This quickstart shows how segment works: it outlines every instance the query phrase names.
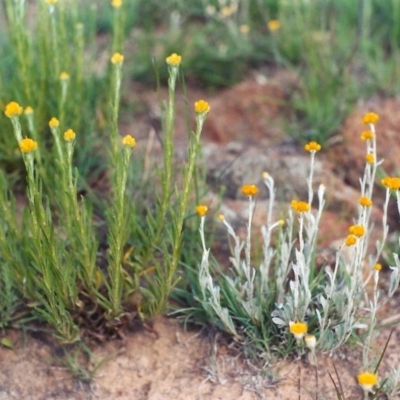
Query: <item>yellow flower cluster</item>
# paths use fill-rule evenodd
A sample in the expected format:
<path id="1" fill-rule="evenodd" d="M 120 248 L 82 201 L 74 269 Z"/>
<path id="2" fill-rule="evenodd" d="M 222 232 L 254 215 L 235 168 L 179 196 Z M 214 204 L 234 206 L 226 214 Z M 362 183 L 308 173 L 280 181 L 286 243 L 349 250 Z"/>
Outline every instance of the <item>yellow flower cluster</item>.
<path id="1" fill-rule="evenodd" d="M 74 140 L 76 136 L 75 132 L 71 129 L 68 129 L 68 130 L 64 132 L 64 139 L 68 142 L 72 141 Z"/>
<path id="2" fill-rule="evenodd" d="M 399 190 L 400 188 L 400 178 L 396 177 L 391 177 L 387 176 L 381 180 L 382 185 L 392 190 Z"/>
<path id="3" fill-rule="evenodd" d="M 249 197 L 257 195 L 258 191 L 258 187 L 256 185 L 252 184 L 253 185 L 245 184 L 247 185 L 243 185 L 241 189 L 242 193 L 246 196 L 250 196 Z"/>
<path id="4" fill-rule="evenodd" d="M 290 322 L 289 324 L 289 328 L 290 332 L 294 335 L 297 340 L 299 340 L 303 338 L 307 333 L 308 328 L 307 323 L 303 322 Z"/>
<path id="5" fill-rule="evenodd" d="M 321 150 L 321 145 L 314 141 L 312 141 L 310 142 L 304 146 L 304 149 L 309 152 L 316 152 L 320 150 Z"/>
<path id="6" fill-rule="evenodd" d="M 132 148 L 136 145 L 136 142 L 134 138 L 130 135 L 126 135 L 122 140 L 123 144 Z"/>
<path id="7" fill-rule="evenodd" d="M 7 104 L 5 110 L 5 115 L 10 118 L 14 117 L 15 116 L 21 115 L 23 111 L 23 108 L 16 102 L 11 102 Z"/>
<path id="8" fill-rule="evenodd" d="M 111 4 L 113 7 L 118 8 L 122 6 L 122 0 L 112 0 L 111 3 Z"/>
<path id="9" fill-rule="evenodd" d="M 372 200 L 365 196 L 362 196 L 359 201 L 359 204 L 364 207 L 369 207 L 373 205 L 373 204 Z"/>
<path id="10" fill-rule="evenodd" d="M 166 60 L 167 64 L 173 67 L 176 67 L 180 65 L 182 57 L 179 55 L 175 53 L 172 53 L 171 55 L 166 58 Z"/>
<path id="11" fill-rule="evenodd" d="M 277 20 L 270 20 L 268 23 L 268 29 L 273 32 L 274 31 L 276 31 L 280 29 L 281 25 L 279 21 Z"/>
<path id="12" fill-rule="evenodd" d="M 116 53 L 115 52 L 111 58 L 111 62 L 115 65 L 118 64 L 122 64 L 123 60 L 124 60 L 124 56 L 121 54 L 117 52 Z"/>
<path id="13" fill-rule="evenodd" d="M 369 164 L 374 164 L 375 160 L 374 154 L 370 153 L 368 153 L 365 157 L 366 162 Z"/>
<path id="14" fill-rule="evenodd" d="M 300 213 L 309 211 L 310 209 L 310 205 L 306 202 L 302 201 L 292 200 L 291 202 L 291 206 L 293 210 Z"/>
<path id="15" fill-rule="evenodd" d="M 37 147 L 37 142 L 29 138 L 24 138 L 19 142 L 19 146 L 22 152 L 25 153 L 29 153 L 36 149 Z"/>
<path id="16" fill-rule="evenodd" d="M 376 271 L 380 271 L 382 269 L 382 265 L 380 263 L 376 263 L 374 267 L 375 272 Z"/>
<path id="17" fill-rule="evenodd" d="M 364 236 L 365 232 L 365 230 L 364 226 L 360 225 L 353 225 L 348 228 L 349 233 L 355 236 L 360 237 Z"/>
<path id="18" fill-rule="evenodd" d="M 208 113 L 210 109 L 209 103 L 203 100 L 199 100 L 195 102 L 195 111 L 197 114 L 201 114 Z"/>
<path id="19" fill-rule="evenodd" d="M 32 107 L 28 106 L 27 106 L 24 111 L 24 114 L 27 115 L 32 114 L 33 112 L 33 111 Z"/>
<path id="20" fill-rule="evenodd" d="M 58 0 L 46 0 L 44 1 L 48 4 L 53 4 L 57 3 Z"/>
<path id="21" fill-rule="evenodd" d="M 378 122 L 379 118 L 380 117 L 376 114 L 372 112 L 368 112 L 370 113 L 365 114 L 362 120 L 363 124 L 374 124 Z"/>
<path id="22" fill-rule="evenodd" d="M 360 137 L 362 141 L 372 140 L 374 136 L 373 137 L 373 132 L 369 130 L 365 130 L 367 131 L 363 131 Z"/>
<path id="23" fill-rule="evenodd" d="M 351 246 L 355 244 L 356 244 L 357 240 L 357 238 L 353 235 L 348 235 L 345 240 L 345 245 L 347 246 Z"/>
<path id="24" fill-rule="evenodd" d="M 357 380 L 359 384 L 363 389 L 365 391 L 372 391 L 374 386 L 378 383 L 378 378 L 376 374 L 371 372 L 362 372 L 357 376 Z"/>
<path id="25" fill-rule="evenodd" d="M 59 126 L 59 120 L 57 118 L 53 117 L 49 122 L 50 129 L 51 128 L 55 128 Z"/>
<path id="26" fill-rule="evenodd" d="M 196 208 L 196 210 L 197 214 L 201 217 L 205 216 L 208 210 L 208 207 L 204 205 L 198 205 Z"/>
<path id="27" fill-rule="evenodd" d="M 69 74 L 66 72 L 62 72 L 59 77 L 60 79 L 60 80 L 64 81 L 69 79 Z"/>

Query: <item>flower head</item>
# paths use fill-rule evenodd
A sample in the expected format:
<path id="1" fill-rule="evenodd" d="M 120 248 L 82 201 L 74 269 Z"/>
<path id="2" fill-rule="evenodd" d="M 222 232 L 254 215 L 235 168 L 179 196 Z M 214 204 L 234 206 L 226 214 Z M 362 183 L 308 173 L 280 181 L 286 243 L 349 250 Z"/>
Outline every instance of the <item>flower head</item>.
<path id="1" fill-rule="evenodd" d="M 306 212 L 310 210 L 310 205 L 306 202 L 302 201 L 292 200 L 291 202 L 291 206 L 294 211 L 301 213 Z"/>
<path id="2" fill-rule="evenodd" d="M 126 135 L 122 140 L 123 144 L 132 148 L 136 145 L 136 142 L 134 138 L 130 135 Z"/>
<path id="3" fill-rule="evenodd" d="M 379 121 L 379 116 L 375 113 L 371 112 L 365 114 L 362 120 L 363 124 L 374 124 Z"/>
<path id="4" fill-rule="evenodd" d="M 22 152 L 25 153 L 29 153 L 36 149 L 37 147 L 37 142 L 29 138 L 24 138 L 19 142 L 19 146 Z"/>
<path id="5" fill-rule="evenodd" d="M 372 391 L 374 386 L 378 383 L 378 378 L 376 374 L 371 372 L 362 372 L 357 376 L 357 380 L 359 384 L 363 389 L 365 391 Z"/>
<path id="6" fill-rule="evenodd" d="M 115 65 L 123 64 L 122 63 L 124 59 L 124 56 L 121 54 L 117 52 L 116 53 L 115 52 L 111 58 L 111 62 Z"/>
<path id="7" fill-rule="evenodd" d="M 314 141 L 312 141 L 310 142 L 304 146 L 304 149 L 309 152 L 316 152 L 320 150 L 321 149 L 321 145 Z"/>
<path id="8" fill-rule="evenodd" d="M 208 207 L 204 205 L 198 205 L 196 208 L 196 210 L 197 214 L 201 217 L 205 216 L 208 210 Z"/>
<path id="9" fill-rule="evenodd" d="M 368 153 L 365 157 L 366 162 L 369 164 L 374 164 L 375 160 L 374 154 L 370 153 Z"/>
<path id="10" fill-rule="evenodd" d="M 58 0 L 46 0 L 44 1 L 48 4 L 53 4 L 57 3 Z"/>
<path id="11" fill-rule="evenodd" d="M 349 247 L 354 245 L 355 243 L 356 245 L 357 239 L 354 235 L 350 234 L 352 235 L 348 235 L 345 240 L 345 245 Z"/>
<path id="12" fill-rule="evenodd" d="M 270 20 L 268 23 L 268 29 L 273 32 L 274 31 L 276 31 L 280 29 L 281 25 L 279 21 L 277 20 Z"/>
<path id="13" fill-rule="evenodd" d="M 111 3 L 112 6 L 116 8 L 117 8 L 121 7 L 122 3 L 122 0 L 112 0 Z"/>
<path id="14" fill-rule="evenodd" d="M 197 114 L 201 114 L 208 113 L 210 109 L 209 103 L 203 100 L 199 100 L 195 102 L 195 111 Z"/>
<path id="15" fill-rule="evenodd" d="M 72 141 L 74 140 L 76 136 L 75 132 L 71 129 L 68 129 L 68 130 L 64 132 L 64 139 L 68 142 Z"/>
<path id="16" fill-rule="evenodd" d="M 382 269 L 382 265 L 380 263 L 376 263 L 374 266 L 374 271 L 380 271 Z"/>
<path id="17" fill-rule="evenodd" d="M 294 335 L 297 340 L 300 340 L 306 335 L 308 327 L 306 322 L 292 322 L 292 320 L 289 324 L 289 328 L 290 332 Z"/>
<path id="18" fill-rule="evenodd" d="M 242 193 L 246 196 L 250 196 L 249 197 L 257 195 L 258 191 L 258 187 L 256 185 L 252 184 L 253 185 L 245 184 L 247 185 L 243 185 L 241 189 Z"/>
<path id="19" fill-rule="evenodd" d="M 374 136 L 372 131 L 370 130 L 365 130 L 367 131 L 363 131 L 360 137 L 361 139 L 361 140 L 365 141 L 368 140 L 372 140 Z"/>
<path id="20" fill-rule="evenodd" d="M 317 341 L 315 336 L 310 334 L 305 336 L 305 343 L 308 348 L 312 351 L 314 351 L 316 347 Z"/>
<path id="21" fill-rule="evenodd" d="M 59 77 L 60 80 L 65 81 L 69 79 L 69 74 L 66 72 L 61 72 L 60 76 Z"/>
<path id="22" fill-rule="evenodd" d="M 57 118 L 53 117 L 49 122 L 50 129 L 51 128 L 55 128 L 59 126 L 59 120 Z"/>
<path id="23" fill-rule="evenodd" d="M 32 107 L 28 106 L 27 106 L 24 111 L 24 114 L 27 115 L 32 114 L 33 112 L 33 111 Z"/>
<path id="24" fill-rule="evenodd" d="M 349 233 L 355 236 L 360 237 L 364 236 L 365 232 L 365 230 L 364 226 L 360 225 L 353 225 L 349 227 Z"/>
<path id="25" fill-rule="evenodd" d="M 172 53 L 171 55 L 166 58 L 166 60 L 167 64 L 173 67 L 177 67 L 180 65 L 182 57 L 179 55 L 175 53 Z"/>
<path id="26" fill-rule="evenodd" d="M 246 34 L 250 31 L 250 27 L 246 24 L 242 24 L 241 26 L 240 24 L 239 30 L 242 34 Z"/>
<path id="27" fill-rule="evenodd" d="M 369 207 L 373 205 L 373 204 L 372 200 L 365 196 L 362 196 L 359 201 L 359 204 L 364 207 Z"/>
<path id="28" fill-rule="evenodd" d="M 15 116 L 21 115 L 23 111 L 23 108 L 16 102 L 11 102 L 7 104 L 5 110 L 5 115 L 10 118 L 14 117 Z"/>
<path id="29" fill-rule="evenodd" d="M 386 186 L 388 189 L 395 190 L 399 190 L 400 188 L 400 178 L 396 177 L 391 177 L 387 176 L 381 180 L 382 185 Z"/>
<path id="30" fill-rule="evenodd" d="M 219 214 L 218 217 L 219 221 L 223 222 L 225 219 L 224 215 L 223 214 Z"/>

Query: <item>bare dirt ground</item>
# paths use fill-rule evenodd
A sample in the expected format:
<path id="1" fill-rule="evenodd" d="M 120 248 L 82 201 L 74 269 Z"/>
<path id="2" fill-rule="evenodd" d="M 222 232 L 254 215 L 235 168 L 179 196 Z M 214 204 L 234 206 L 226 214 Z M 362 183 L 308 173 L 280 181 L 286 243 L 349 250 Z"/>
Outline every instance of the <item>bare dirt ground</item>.
<path id="1" fill-rule="evenodd" d="M 74 378 L 72 373 L 59 363 L 64 352 L 47 333 L 23 333 L 19 330 L 10 330 L 5 334 L 13 341 L 14 349 L 0 348 L 0 399 L 49 400 L 119 399 L 124 400 L 195 400 L 312 399 L 336 399 L 335 389 L 329 374 L 338 382 L 333 365 L 335 365 L 347 399 L 362 399 L 363 395 L 355 380 L 361 366 L 361 346 L 346 347 L 330 355 L 318 355 L 317 366 L 313 366 L 307 356 L 297 359 L 271 361 L 261 368 L 232 348 L 221 337 L 193 328 L 185 331 L 176 320 L 160 317 L 152 321 L 153 328 L 126 333 L 125 338 L 100 345 L 89 345 L 94 356 L 88 363 L 89 370 L 95 367 L 95 361 L 105 360 L 90 383 L 84 383 Z M 274 99 L 283 99 L 291 83 L 282 77 L 259 87 L 254 81 L 243 83 L 211 98 L 211 108 L 219 112 L 205 124 L 204 140 L 216 148 L 218 157 L 210 156 L 207 163 L 210 170 L 222 159 L 224 149 L 237 160 L 236 165 L 245 165 L 242 148 L 251 145 L 262 147 L 269 151 L 266 163 L 276 161 L 276 174 L 290 166 L 283 160 L 293 160 L 297 155 L 287 151 L 284 144 L 286 139 L 282 125 L 285 111 Z M 364 111 L 377 111 L 384 116 L 378 126 L 378 132 L 388 130 L 394 132 L 396 126 L 400 127 L 400 117 L 391 112 L 400 106 L 396 100 L 385 102 L 375 100 L 361 106 L 345 123 L 342 131 L 338 132 L 339 143 L 321 154 L 321 179 L 335 184 L 326 225 L 320 229 L 332 232 L 333 222 L 337 228 L 336 236 L 343 237 L 340 223 L 342 216 L 351 214 L 351 203 L 357 194 L 351 173 L 358 168 L 354 163 L 355 155 L 363 144 L 358 141 L 361 130 L 360 117 Z M 157 120 L 156 95 L 150 92 L 138 93 L 144 100 L 142 111 L 132 119 L 124 118 L 122 129 L 126 133 L 137 132 L 136 137 L 145 144 Z M 380 317 L 381 321 L 393 316 L 393 332 L 387 353 L 379 371 L 382 378 L 389 369 L 400 365 L 400 300 L 398 294 L 383 310 Z M 187 105 L 186 100 L 178 96 L 178 138 L 182 139 L 177 150 L 177 158 L 185 154 L 186 123 L 183 110 Z M 378 139 L 378 146 L 385 157 L 385 145 L 396 156 L 396 135 L 388 135 L 383 143 Z M 231 179 L 243 180 L 250 171 L 244 171 L 240 177 L 228 176 L 225 184 L 233 186 L 229 200 L 231 208 L 235 210 L 235 187 Z M 391 328 L 381 330 L 374 347 L 377 355 L 381 353 Z M 207 95 L 200 91 L 190 91 L 189 103 Z M 397 156 L 390 160 L 388 174 L 395 174 Z M 295 184 L 299 175 L 289 175 L 285 179 Z M 394 217 L 393 224 L 398 227 L 398 217 Z M 233 139 L 240 147 L 231 147 Z M 300 169 L 295 164 L 294 171 L 298 174 Z M 386 113 L 385 104 L 390 108 Z M 326 175 L 327 170 L 334 175 Z M 255 169 L 249 164 L 252 173 Z"/>

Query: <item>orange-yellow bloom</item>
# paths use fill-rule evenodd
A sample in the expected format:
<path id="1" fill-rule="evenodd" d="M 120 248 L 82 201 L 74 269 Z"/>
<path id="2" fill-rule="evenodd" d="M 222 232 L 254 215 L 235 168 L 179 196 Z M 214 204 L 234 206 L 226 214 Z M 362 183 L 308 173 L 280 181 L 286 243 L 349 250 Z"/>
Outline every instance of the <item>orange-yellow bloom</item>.
<path id="1" fill-rule="evenodd" d="M 382 269 L 382 265 L 380 263 L 376 263 L 374 267 L 375 272 L 376 271 L 380 271 Z"/>
<path id="2" fill-rule="evenodd" d="M 365 114 L 362 120 L 363 124 L 374 124 L 379 121 L 379 117 L 376 113 L 370 112 L 366 114 Z"/>
<path id="3" fill-rule="evenodd" d="M 59 120 L 57 118 L 53 117 L 49 122 L 50 129 L 51 128 L 55 128 L 59 126 Z"/>
<path id="4" fill-rule="evenodd" d="M 24 111 L 24 114 L 27 115 L 32 114 L 33 112 L 33 111 L 32 107 L 28 106 L 27 106 Z"/>
<path id="5" fill-rule="evenodd" d="M 122 64 L 123 60 L 124 60 L 124 56 L 121 54 L 117 52 L 116 53 L 115 52 L 111 58 L 111 62 L 115 65 L 120 64 Z"/>
<path id="6" fill-rule="evenodd" d="M 122 3 L 122 0 L 112 0 L 111 3 L 112 6 L 116 8 L 121 7 Z"/>
<path id="7" fill-rule="evenodd" d="M 126 135 L 122 140 L 123 144 L 132 148 L 136 145 L 136 142 L 134 138 L 130 135 Z"/>
<path id="8" fill-rule="evenodd" d="M 201 217 L 205 216 L 208 210 L 208 207 L 204 205 L 198 205 L 196 208 L 196 210 L 197 214 Z"/>
<path id="9" fill-rule="evenodd" d="M 374 136 L 373 137 L 373 132 L 369 130 L 365 130 L 367 131 L 363 131 L 360 137 L 362 141 L 363 140 L 364 141 L 368 140 L 372 140 Z"/>
<path id="10" fill-rule="evenodd" d="M 60 80 L 64 81 L 69 79 L 69 74 L 66 72 L 62 72 L 59 77 L 60 79 Z"/>
<path id="11" fill-rule="evenodd" d="M 281 25 L 279 21 L 277 20 L 270 20 L 268 23 L 268 29 L 273 32 L 274 31 L 278 31 L 276 30 L 280 29 Z"/>
<path id="12" fill-rule="evenodd" d="M 372 200 L 365 196 L 362 196 L 359 201 L 359 204 L 364 207 L 369 207 L 373 205 L 373 204 Z"/>
<path id="13" fill-rule="evenodd" d="M 369 392 L 373 390 L 373 386 L 375 386 L 378 382 L 378 378 L 376 374 L 371 372 L 362 372 L 357 376 L 357 380 L 359 384 L 363 389 L 364 390 Z"/>
<path id="14" fill-rule="evenodd" d="M 345 240 L 345 245 L 347 246 L 351 246 L 355 244 L 356 244 L 357 240 L 357 238 L 353 235 L 348 235 Z"/>
<path id="15" fill-rule="evenodd" d="M 201 114 L 208 113 L 210 109 L 209 103 L 203 100 L 199 100 L 195 102 L 195 111 L 197 114 Z"/>
<path id="16" fill-rule="evenodd" d="M 7 104 L 5 110 L 5 115 L 10 118 L 14 117 L 15 116 L 21 115 L 23 111 L 23 108 L 16 102 L 11 102 Z"/>
<path id="17" fill-rule="evenodd" d="M 37 142 L 29 138 L 24 138 L 19 142 L 19 146 L 22 152 L 25 153 L 29 153 L 36 149 L 37 147 Z"/>
<path id="18" fill-rule="evenodd" d="M 369 164 L 374 164 L 375 160 L 374 154 L 370 153 L 368 153 L 365 157 L 366 162 Z"/>
<path id="19" fill-rule="evenodd" d="M 392 190 L 399 190 L 400 188 L 400 178 L 396 177 L 391 177 L 387 176 L 381 180 L 382 185 L 383 185 Z"/>
<path id="20" fill-rule="evenodd" d="M 365 230 L 364 226 L 360 225 L 353 225 L 348 228 L 350 234 L 354 235 L 355 236 L 360 237 L 364 236 L 365 232 Z"/>
<path id="21" fill-rule="evenodd" d="M 64 132 L 64 139 L 68 142 L 69 142 L 75 139 L 76 135 L 74 131 L 72 129 L 68 129 L 68 130 Z"/>
<path id="22" fill-rule="evenodd" d="M 175 67 L 179 66 L 181 62 L 182 57 L 179 55 L 175 53 L 173 53 L 165 59 L 168 65 Z"/>
<path id="23" fill-rule="evenodd" d="M 302 212 L 306 212 L 310 210 L 310 205 L 306 202 L 302 201 L 292 200 L 291 202 L 291 206 L 294 211 L 302 213 Z"/>
<path id="24" fill-rule="evenodd" d="M 312 141 L 310 142 L 304 146 L 305 150 L 309 152 L 316 152 L 320 150 L 321 150 L 321 145 L 314 141 Z"/>
<path id="25" fill-rule="evenodd" d="M 257 186 L 253 184 L 254 185 L 245 184 L 247 185 L 243 185 L 241 189 L 242 193 L 246 196 L 253 196 L 257 195 L 258 191 L 258 187 Z"/>
<path id="26" fill-rule="evenodd" d="M 289 324 L 289 328 L 290 332 L 294 335 L 297 340 L 299 340 L 303 338 L 306 334 L 308 329 L 307 323 L 303 322 L 290 322 Z"/>

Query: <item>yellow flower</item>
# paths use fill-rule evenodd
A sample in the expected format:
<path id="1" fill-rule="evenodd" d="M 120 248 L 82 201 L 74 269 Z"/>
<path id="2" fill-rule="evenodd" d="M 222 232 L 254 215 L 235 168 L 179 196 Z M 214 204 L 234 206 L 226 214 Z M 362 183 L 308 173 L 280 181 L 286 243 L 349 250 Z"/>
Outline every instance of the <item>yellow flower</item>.
<path id="1" fill-rule="evenodd" d="M 376 271 L 380 271 L 382 269 L 382 265 L 380 263 L 376 263 L 374 267 L 375 272 Z"/>
<path id="2" fill-rule="evenodd" d="M 28 106 L 27 106 L 24 111 L 24 114 L 27 115 L 32 114 L 33 112 L 33 111 L 32 107 Z"/>
<path id="3" fill-rule="evenodd" d="M 72 129 L 68 129 L 68 130 L 64 132 L 64 139 L 68 142 L 69 142 L 75 139 L 76 135 L 74 131 Z"/>
<path id="4" fill-rule="evenodd" d="M 221 221 L 221 222 L 225 220 L 225 218 L 223 214 L 219 214 L 218 217 L 219 221 Z"/>
<path id="5" fill-rule="evenodd" d="M 242 24 L 241 26 L 240 24 L 239 31 L 243 34 L 247 34 L 249 32 L 250 28 L 247 24 Z"/>
<path id="6" fill-rule="evenodd" d="M 365 230 L 364 226 L 360 225 L 353 225 L 349 227 L 349 233 L 355 236 L 360 237 L 364 236 L 365 232 Z"/>
<path id="7" fill-rule="evenodd" d="M 116 8 L 117 8 L 121 7 L 122 3 L 122 0 L 112 0 L 111 3 L 112 6 Z"/>
<path id="8" fill-rule="evenodd" d="M 208 207 L 204 205 L 198 205 L 196 208 L 196 210 L 197 214 L 201 217 L 205 216 L 206 212 L 207 214 L 208 208 Z"/>
<path id="9" fill-rule="evenodd" d="M 374 124 L 379 121 L 379 116 L 375 113 L 371 112 L 365 114 L 362 120 L 363 124 Z"/>
<path id="10" fill-rule="evenodd" d="M 111 62 L 116 65 L 117 64 L 122 64 L 123 60 L 124 60 L 124 56 L 121 54 L 117 52 L 116 53 L 115 52 L 111 58 Z"/>
<path id="11" fill-rule="evenodd" d="M 390 189 L 395 190 L 399 190 L 400 188 L 400 178 L 396 177 L 391 177 L 387 176 L 381 180 L 382 185 L 383 185 Z"/>
<path id="12" fill-rule="evenodd" d="M 307 331 L 308 328 L 307 323 L 301 322 L 290 322 L 289 325 L 290 332 L 294 335 L 297 340 L 300 340 L 306 335 Z"/>
<path id="13" fill-rule="evenodd" d="M 246 184 L 247 185 L 243 185 L 241 189 L 242 193 L 246 196 L 253 196 L 257 195 L 258 191 L 258 187 L 256 185 L 252 185 Z"/>
<path id="14" fill-rule="evenodd" d="M 368 153 L 365 157 L 366 162 L 369 164 L 374 164 L 375 160 L 375 158 L 373 154 L 372 153 Z"/>
<path id="15" fill-rule="evenodd" d="M 50 129 L 51 128 L 55 128 L 59 126 L 59 120 L 57 118 L 53 117 L 49 122 Z"/>
<path id="16" fill-rule="evenodd" d="M 309 211 L 310 207 L 311 206 L 307 203 L 303 201 L 292 200 L 291 205 L 292 209 L 295 211 L 300 213 Z"/>
<path id="17" fill-rule="evenodd" d="M 136 145 L 136 142 L 134 138 L 130 135 L 126 135 L 122 140 L 123 144 L 132 148 Z"/>
<path id="18" fill-rule="evenodd" d="M 368 140 L 372 140 L 374 136 L 373 137 L 373 132 L 369 130 L 365 130 L 367 131 L 363 131 L 360 137 L 362 141 L 363 140 L 364 141 Z"/>
<path id="19" fill-rule="evenodd" d="M 15 116 L 21 115 L 23 111 L 23 108 L 16 102 L 11 102 L 7 104 L 5 110 L 5 115 L 10 118 L 14 117 Z"/>
<path id="20" fill-rule="evenodd" d="M 69 74 L 66 72 L 62 72 L 59 77 L 60 80 L 68 80 L 69 78 Z"/>
<path id="21" fill-rule="evenodd" d="M 355 244 L 356 244 L 357 240 L 357 238 L 353 235 L 348 235 L 346 239 L 345 240 L 345 245 L 347 246 L 351 246 Z"/>
<path id="22" fill-rule="evenodd" d="M 372 200 L 365 196 L 362 196 L 359 201 L 359 204 L 364 207 L 368 207 L 372 206 L 373 203 Z"/>
<path id="23" fill-rule="evenodd" d="M 179 55 L 175 53 L 172 53 L 171 55 L 166 58 L 166 60 L 167 64 L 173 67 L 176 67 L 180 65 L 182 57 Z"/>
<path id="24" fill-rule="evenodd" d="M 321 145 L 314 141 L 312 141 L 310 142 L 304 146 L 305 150 L 309 152 L 316 152 L 320 150 L 321 149 Z"/>
<path id="25" fill-rule="evenodd" d="M 195 111 L 197 114 L 201 114 L 208 113 L 210 109 L 209 103 L 203 100 L 199 100 L 195 102 Z"/>
<path id="26" fill-rule="evenodd" d="M 272 30 L 272 32 L 277 30 L 280 29 L 281 25 L 279 21 L 277 20 L 270 20 L 268 23 L 268 27 L 271 32 Z"/>
<path id="27" fill-rule="evenodd" d="M 36 149 L 37 147 L 37 143 L 33 140 L 29 138 L 24 138 L 19 142 L 19 146 L 22 152 L 25 153 L 29 153 Z"/>
<path id="28" fill-rule="evenodd" d="M 46 0 L 44 1 L 48 4 L 53 4 L 57 3 L 58 0 Z"/>
<path id="29" fill-rule="evenodd" d="M 231 6 L 226 6 L 222 7 L 220 11 L 220 15 L 223 17 L 227 17 L 234 13 L 236 10 L 236 9 L 233 5 Z"/>
<path id="30" fill-rule="evenodd" d="M 357 380 L 359 384 L 363 389 L 365 391 L 372 391 L 374 386 L 378 383 L 378 378 L 376 374 L 375 373 L 367 372 L 362 372 L 357 376 Z"/>
<path id="31" fill-rule="evenodd" d="M 284 226 L 285 225 L 285 221 L 282 219 L 281 218 L 278 222 L 278 223 L 280 226 Z"/>

